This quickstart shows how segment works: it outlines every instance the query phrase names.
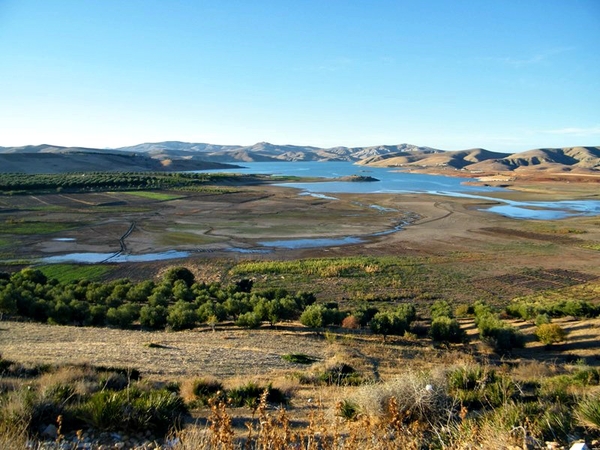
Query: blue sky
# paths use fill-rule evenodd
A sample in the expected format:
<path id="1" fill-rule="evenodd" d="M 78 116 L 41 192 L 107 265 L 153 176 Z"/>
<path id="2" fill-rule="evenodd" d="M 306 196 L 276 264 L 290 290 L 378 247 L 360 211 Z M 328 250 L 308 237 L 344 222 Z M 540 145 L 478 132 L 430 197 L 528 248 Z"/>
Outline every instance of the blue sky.
<path id="1" fill-rule="evenodd" d="M 114 147 L 167 140 L 249 145 L 260 141 L 328 147 L 409 143 L 451 150 L 476 147 L 513 152 L 539 147 L 600 145 L 600 0 L 467 0 L 463 1 L 261 0 L 0 0 L 0 146 L 48 143 L 67 146 Z"/>

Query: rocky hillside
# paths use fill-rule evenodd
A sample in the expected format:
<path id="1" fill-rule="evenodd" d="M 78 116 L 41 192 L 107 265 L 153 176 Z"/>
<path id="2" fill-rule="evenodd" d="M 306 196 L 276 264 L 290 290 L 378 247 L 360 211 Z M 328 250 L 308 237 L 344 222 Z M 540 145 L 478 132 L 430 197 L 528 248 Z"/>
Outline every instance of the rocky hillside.
<path id="1" fill-rule="evenodd" d="M 415 171 L 452 171 L 457 174 L 532 173 L 563 173 L 600 175 L 600 147 L 543 148 L 513 154 L 499 153 L 479 148 L 459 151 L 446 151 L 428 147 L 421 147 L 408 144 L 361 147 L 345 147 L 321 148 L 309 146 L 279 145 L 262 142 L 249 146 L 208 144 L 169 141 L 156 143 L 148 143 L 108 150 L 47 145 L 0 148 L 0 172 L 14 172 L 37 173 L 41 170 L 51 171 L 116 170 L 126 171 L 153 170 L 197 170 L 222 167 L 217 164 L 232 163 L 282 161 L 346 161 L 365 165 L 387 167 L 400 167 Z"/>
<path id="2" fill-rule="evenodd" d="M 0 153 L 0 173 L 23 173 L 30 174 L 104 171 L 111 172 L 119 171 L 128 172 L 169 171 L 217 169 L 233 166 L 197 160 L 158 160 L 145 155 L 99 151 L 71 152 L 39 152 L 35 153 L 25 152 Z"/>

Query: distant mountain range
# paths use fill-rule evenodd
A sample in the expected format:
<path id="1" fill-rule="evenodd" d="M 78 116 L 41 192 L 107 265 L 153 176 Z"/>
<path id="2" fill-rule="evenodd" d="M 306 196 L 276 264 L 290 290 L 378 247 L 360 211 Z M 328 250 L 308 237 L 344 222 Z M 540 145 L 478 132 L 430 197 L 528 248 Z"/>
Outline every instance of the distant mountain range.
<path id="1" fill-rule="evenodd" d="M 220 164 L 242 164 L 246 162 L 285 161 L 347 161 L 363 165 L 397 167 L 417 171 L 457 171 L 488 174 L 514 172 L 527 172 L 600 174 L 600 146 L 591 147 L 543 148 L 512 154 L 494 152 L 480 148 L 456 151 L 449 151 L 407 144 L 364 147 L 344 147 L 322 148 L 308 146 L 278 145 L 262 142 L 250 146 L 222 145 L 168 141 L 155 143 L 148 143 L 114 149 L 101 149 L 47 145 L 16 147 L 0 147 L 0 173 L 17 172 L 29 173 L 118 170 L 122 171 L 195 170 L 224 167 Z"/>

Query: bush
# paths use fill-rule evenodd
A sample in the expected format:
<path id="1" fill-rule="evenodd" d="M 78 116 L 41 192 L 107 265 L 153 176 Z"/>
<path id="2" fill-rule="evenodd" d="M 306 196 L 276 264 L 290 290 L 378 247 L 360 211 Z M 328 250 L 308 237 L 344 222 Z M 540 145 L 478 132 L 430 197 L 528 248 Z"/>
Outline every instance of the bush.
<path id="1" fill-rule="evenodd" d="M 352 386 L 359 385 L 364 383 L 364 378 L 351 366 L 345 363 L 341 363 L 332 366 L 317 375 L 316 381 L 319 383 L 323 383 L 327 385 L 346 386 Z"/>
<path id="2" fill-rule="evenodd" d="M 248 328 L 259 328 L 262 323 L 262 319 L 261 315 L 255 312 L 247 312 L 240 315 L 235 323 L 238 326 Z"/>
<path id="3" fill-rule="evenodd" d="M 476 323 L 479 329 L 481 340 L 491 345 L 497 351 L 504 352 L 516 348 L 520 348 L 524 346 L 524 336 L 515 328 L 499 319 L 497 316 L 484 310 L 478 315 L 476 310 Z"/>
<path id="4" fill-rule="evenodd" d="M 282 356 L 282 359 L 289 362 L 299 364 L 311 364 L 317 361 L 316 360 L 316 359 L 307 355 L 298 353 L 294 353 L 296 354 L 286 354 Z"/>
<path id="5" fill-rule="evenodd" d="M 446 424 L 452 412 L 451 400 L 447 392 L 445 377 L 441 374 L 437 374 L 409 372 L 395 379 L 385 383 L 369 384 L 358 389 L 352 399 L 359 407 L 362 412 L 373 416 L 386 417 L 395 412 L 390 409 L 393 401 L 398 411 L 396 415 L 401 417 L 403 421 L 409 423 L 417 420 L 420 424 Z"/>
<path id="6" fill-rule="evenodd" d="M 224 389 L 223 385 L 219 381 L 212 379 L 198 379 L 193 381 L 192 386 L 192 393 L 202 404 L 207 405 L 210 399 L 214 398 L 218 393 L 223 393 Z"/>
<path id="7" fill-rule="evenodd" d="M 453 318 L 453 314 L 452 309 L 450 305 L 447 301 L 441 300 L 435 301 L 432 306 L 430 311 L 431 315 L 431 319 L 434 320 L 437 318 L 442 317 Z"/>
<path id="8" fill-rule="evenodd" d="M 548 324 L 552 321 L 551 320 L 547 313 L 546 315 L 545 313 L 543 314 L 538 314 L 536 317 L 535 322 L 536 326 L 539 326 L 543 324 Z"/>
<path id="9" fill-rule="evenodd" d="M 193 273 L 188 269 L 184 267 L 174 267 L 167 270 L 163 276 L 163 280 L 170 283 L 174 285 L 176 281 L 180 280 L 184 281 L 187 287 L 191 287 L 195 280 Z"/>
<path id="10" fill-rule="evenodd" d="M 454 313 L 455 317 L 461 318 L 466 317 L 467 317 L 473 314 L 473 307 L 465 304 L 461 304 L 456 307 Z"/>
<path id="11" fill-rule="evenodd" d="M 463 342 L 466 336 L 466 334 L 456 319 L 443 316 L 439 316 L 434 319 L 431 325 L 430 336 L 434 341 L 458 343 Z"/>
<path id="12" fill-rule="evenodd" d="M 138 305 L 130 303 L 126 303 L 116 308 L 109 308 L 106 314 L 106 320 L 107 324 L 120 328 L 130 328 L 133 322 L 139 318 L 139 313 L 140 309 Z"/>
<path id="13" fill-rule="evenodd" d="M 197 314 L 193 305 L 187 302 L 181 300 L 168 308 L 167 324 L 175 331 L 194 328 L 197 320 Z"/>
<path id="14" fill-rule="evenodd" d="M 564 341 L 566 338 L 566 332 L 558 324 L 552 323 L 546 323 L 538 326 L 535 333 L 539 341 L 547 345 L 550 345 Z"/>
<path id="15" fill-rule="evenodd" d="M 474 407 L 491 406 L 496 407 L 504 404 L 514 396 L 516 392 L 516 386 L 509 377 L 495 374 L 497 373 L 485 366 L 477 365 L 468 365 L 457 367 L 448 373 L 448 385 L 451 395 L 464 406 L 469 407 Z"/>
<path id="16" fill-rule="evenodd" d="M 167 308 L 159 305 L 155 306 L 146 305 L 141 308 L 140 313 L 140 323 L 142 327 L 154 329 L 161 329 L 165 327 L 167 323 Z"/>
<path id="17" fill-rule="evenodd" d="M 235 407 L 244 407 L 255 408 L 258 406 L 260 398 L 266 390 L 267 394 L 266 399 L 267 403 L 279 405 L 286 405 L 289 401 L 286 395 L 279 389 L 273 388 L 271 384 L 265 387 L 262 387 L 252 381 L 247 384 L 227 391 L 227 397 L 231 405 Z"/>
<path id="18" fill-rule="evenodd" d="M 84 403 L 80 407 L 77 415 L 87 424 L 101 430 L 119 430 L 129 432 L 144 432 L 148 430 L 155 432 L 165 433 L 172 427 L 177 426 L 186 410 L 185 406 L 181 397 L 167 390 L 155 390 L 146 392 L 133 388 L 121 391 L 114 391 L 106 390 L 95 393 Z"/>
<path id="19" fill-rule="evenodd" d="M 389 335 L 404 335 L 409 328 L 409 323 L 405 315 L 394 312 L 379 312 L 374 316 L 370 322 L 370 328 L 373 333 L 383 335 L 384 339 Z"/>
<path id="20" fill-rule="evenodd" d="M 357 417 L 360 410 L 358 404 L 355 402 L 347 399 L 343 399 L 345 400 L 340 401 L 336 407 L 336 415 L 346 420 L 355 420 Z"/>
<path id="21" fill-rule="evenodd" d="M 359 329 L 361 326 L 360 322 L 355 316 L 351 315 L 346 317 L 345 317 L 341 324 L 342 328 L 349 329 Z"/>
<path id="22" fill-rule="evenodd" d="M 576 417 L 581 424 L 585 426 L 596 430 L 600 430 L 600 398 L 596 396 L 588 396 L 580 401 L 576 411 Z"/>
<path id="23" fill-rule="evenodd" d="M 324 318 L 326 307 L 322 305 L 318 304 L 313 304 L 306 307 L 306 308 L 300 317 L 300 321 L 304 326 L 312 328 L 319 328 L 323 327 L 325 323 Z"/>

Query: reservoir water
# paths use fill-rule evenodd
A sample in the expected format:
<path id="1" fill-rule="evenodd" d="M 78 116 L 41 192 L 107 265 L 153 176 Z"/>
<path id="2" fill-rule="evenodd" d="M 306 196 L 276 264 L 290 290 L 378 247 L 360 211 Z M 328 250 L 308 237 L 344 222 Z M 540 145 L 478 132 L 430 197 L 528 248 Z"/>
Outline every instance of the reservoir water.
<path id="1" fill-rule="evenodd" d="M 330 198 L 337 193 L 359 193 L 363 194 L 374 193 L 424 193 L 443 196 L 466 197 L 495 202 L 499 204 L 481 210 L 516 219 L 545 220 L 552 220 L 578 216 L 593 216 L 600 215 L 600 200 L 573 200 L 550 202 L 517 201 L 488 197 L 485 193 L 502 191 L 505 189 L 486 186 L 465 185 L 466 178 L 400 172 L 397 168 L 381 168 L 355 165 L 349 162 L 254 162 L 244 164 L 244 169 L 216 170 L 206 172 L 217 172 L 251 174 L 267 174 L 285 176 L 336 178 L 355 175 L 370 176 L 380 181 L 370 182 L 334 181 L 303 183 L 282 183 L 278 185 L 301 190 L 304 195 L 308 194 Z"/>
<path id="2" fill-rule="evenodd" d="M 375 168 L 355 165 L 348 162 L 267 162 L 265 163 L 244 163 L 245 167 L 225 170 L 198 171 L 209 172 L 253 174 L 268 174 L 278 176 L 316 177 L 332 179 L 355 175 L 372 177 L 378 180 L 369 182 L 333 181 L 302 183 L 281 183 L 276 185 L 298 189 L 300 195 L 309 195 L 325 199 L 336 200 L 335 194 L 346 193 L 374 194 L 381 193 L 425 193 L 442 196 L 475 198 L 495 204 L 480 210 L 517 219 L 542 220 L 552 220 L 578 216 L 593 216 L 600 215 L 600 200 L 574 200 L 550 202 L 515 201 L 487 196 L 492 192 L 505 191 L 500 188 L 465 184 L 464 178 L 401 172 L 392 168 Z M 188 257 L 190 252 L 168 251 L 166 252 L 135 255 L 116 253 L 76 253 L 42 258 L 40 262 L 47 263 L 60 263 L 69 262 L 92 263 L 108 262 L 112 263 L 154 261 Z M 227 251 L 243 253 L 266 253 L 275 248 L 293 249 L 338 246 L 359 243 L 369 236 L 347 236 L 339 238 L 324 238 L 277 240 L 259 242 L 260 248 L 247 249 L 231 248 Z M 399 231 L 403 226 L 394 229 L 372 235 L 373 236 Z M 56 238 L 56 240 L 71 240 L 68 238 Z M 370 205 L 374 208 L 382 208 L 377 205 Z"/>

